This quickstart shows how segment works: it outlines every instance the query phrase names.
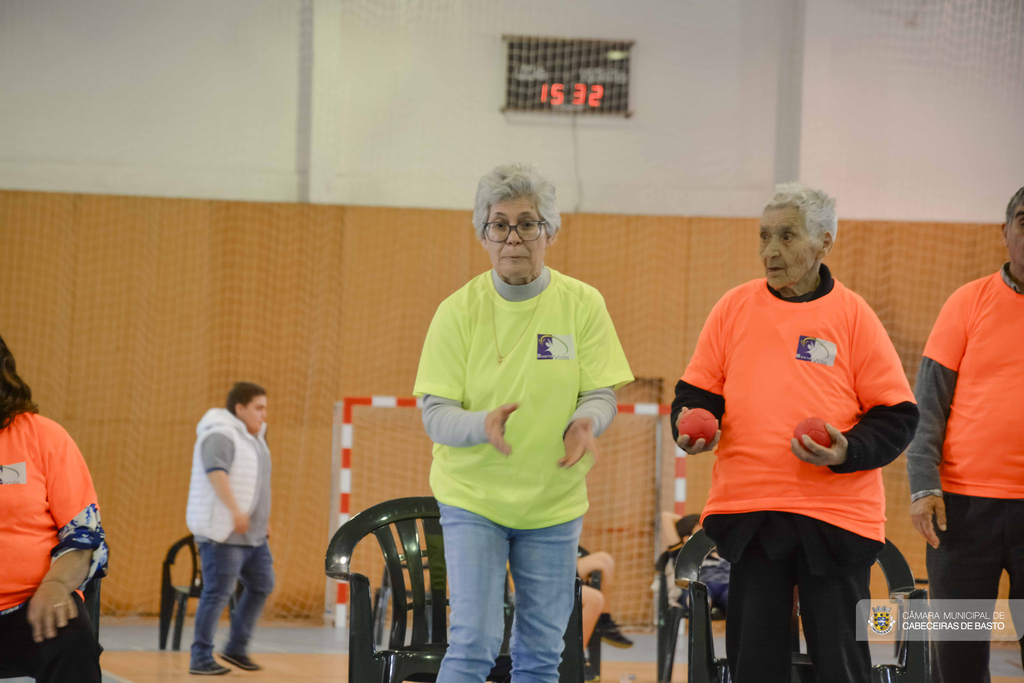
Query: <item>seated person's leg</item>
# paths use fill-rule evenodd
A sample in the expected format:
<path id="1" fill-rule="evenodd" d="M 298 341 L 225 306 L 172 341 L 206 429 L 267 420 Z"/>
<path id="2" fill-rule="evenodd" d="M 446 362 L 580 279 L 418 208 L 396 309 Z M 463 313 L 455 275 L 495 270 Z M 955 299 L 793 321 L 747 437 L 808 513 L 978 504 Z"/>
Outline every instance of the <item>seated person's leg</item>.
<path id="1" fill-rule="evenodd" d="M 604 597 L 601 592 L 586 585 L 582 586 L 582 606 L 583 640 L 584 644 L 588 643 L 600 615 L 603 611 L 604 605 Z"/>
<path id="2" fill-rule="evenodd" d="M 577 571 L 585 581 L 593 571 L 601 571 L 601 591 L 605 598 L 605 607 L 599 618 L 597 627 L 603 641 L 616 647 L 624 648 L 633 647 L 633 641 L 622 634 L 618 626 L 611 617 L 609 606 L 615 579 L 614 568 L 614 560 L 609 553 L 601 551 L 577 559 Z"/>
<path id="3" fill-rule="evenodd" d="M 66 681 L 74 681 L 84 683 L 100 683 L 101 679 L 99 660 L 101 649 L 94 634 L 80 598 L 75 593 L 73 597 L 78 610 L 78 616 L 68 622 L 67 626 L 57 629 L 57 636 L 37 644 L 33 639 L 32 628 L 27 619 L 28 607 L 25 606 L 13 613 L 0 617 L 0 678 L 12 675 L 34 677 L 38 683 L 60 683 Z"/>

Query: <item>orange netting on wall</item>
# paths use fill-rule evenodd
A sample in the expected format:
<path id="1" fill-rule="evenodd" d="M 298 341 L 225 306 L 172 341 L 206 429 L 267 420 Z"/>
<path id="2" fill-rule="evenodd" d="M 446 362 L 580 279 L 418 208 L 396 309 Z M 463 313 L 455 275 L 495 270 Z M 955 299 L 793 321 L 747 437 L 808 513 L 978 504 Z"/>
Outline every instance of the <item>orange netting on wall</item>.
<path id="1" fill-rule="evenodd" d="M 221 404 L 234 380 L 255 381 L 269 390 L 269 440 L 274 458 L 272 536 L 278 581 L 266 613 L 281 617 L 319 616 L 324 606 L 323 556 L 329 531 L 332 403 L 344 395 L 407 395 L 411 390 L 424 334 L 438 303 L 490 264 L 471 234 L 468 211 L 294 205 L 15 192 L 0 192 L 0 327 L 44 414 L 63 424 L 78 442 L 93 473 L 112 550 L 110 578 L 104 582 L 104 610 L 119 614 L 154 613 L 158 608 L 160 565 L 169 545 L 187 533 L 184 517 L 195 424 L 207 408 Z M 669 401 L 711 305 L 729 288 L 761 274 L 755 252 L 755 219 L 633 216 L 567 214 L 562 233 L 548 255 L 548 265 L 597 287 L 604 296 L 635 376 L 658 381 L 660 396 L 630 397 L 631 401 Z M 837 247 L 827 261 L 838 278 L 865 297 L 884 322 L 911 378 L 940 305 L 957 286 L 996 270 L 1005 257 L 997 225 L 841 221 Z M 587 518 L 584 545 L 615 552 L 614 534 L 598 530 L 622 527 L 653 531 L 651 491 L 617 489 L 612 466 L 591 476 L 596 499 L 634 498 L 638 503 Z M 905 470 L 901 459 L 885 469 L 890 535 L 923 575 L 923 543 L 910 528 Z M 649 559 L 622 547 L 617 611 L 638 602 L 637 614 L 649 612 L 649 582 L 626 578 L 649 571 Z M 691 458 L 688 509 L 698 511 L 706 499 L 711 458 Z M 621 466 L 647 472 L 646 447 Z M 425 491 L 425 482 L 414 481 L 410 491 Z M 417 449 L 415 468 L 426 470 Z M 665 475 L 671 485 L 671 457 Z"/>

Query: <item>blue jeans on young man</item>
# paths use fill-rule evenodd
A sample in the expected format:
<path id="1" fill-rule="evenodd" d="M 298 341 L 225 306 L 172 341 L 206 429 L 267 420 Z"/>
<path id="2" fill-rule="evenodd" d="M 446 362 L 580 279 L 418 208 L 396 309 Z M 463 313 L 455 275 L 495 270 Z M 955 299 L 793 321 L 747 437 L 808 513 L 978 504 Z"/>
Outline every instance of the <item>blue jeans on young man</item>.
<path id="1" fill-rule="evenodd" d="M 504 631 L 504 590 L 507 561 L 515 586 L 515 615 L 510 646 L 513 664 L 512 683 L 555 683 L 564 646 L 563 639 L 573 607 L 577 549 L 583 518 L 550 527 L 526 530 L 508 528 L 461 508 L 440 504 L 451 607 L 449 645 L 441 666 L 437 683 L 482 683 L 490 671 L 501 647 Z"/>
<path id="2" fill-rule="evenodd" d="M 242 546 L 203 541 L 198 548 L 201 562 L 203 589 L 195 616 L 195 636 L 191 651 L 191 664 L 197 665 L 213 661 L 213 640 L 220 617 L 238 581 L 244 587 L 232 615 L 230 637 L 223 651 L 232 655 L 246 655 L 249 641 L 266 600 L 274 586 L 273 558 L 266 542 L 259 546 Z"/>

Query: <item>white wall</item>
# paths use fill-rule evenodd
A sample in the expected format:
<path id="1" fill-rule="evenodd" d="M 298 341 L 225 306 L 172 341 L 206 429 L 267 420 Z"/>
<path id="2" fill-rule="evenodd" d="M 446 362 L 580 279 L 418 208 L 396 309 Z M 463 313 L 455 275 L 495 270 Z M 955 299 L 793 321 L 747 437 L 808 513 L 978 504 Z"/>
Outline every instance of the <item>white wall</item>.
<path id="1" fill-rule="evenodd" d="M 837 209 L 843 218 L 1002 222 L 1007 201 L 1024 182 L 1024 49 L 1024 3 L 1019 0 L 950 1 L 928 2 L 817 0 L 807 3 L 801 165 L 803 179 L 824 187 L 838 198 Z"/>
<path id="2" fill-rule="evenodd" d="M 296 139 L 299 15 L 292 0 L 176 0 L 169 2 L 128 0 L 5 0 L 0 3 L 0 188 L 291 201 L 296 200 Z"/>
<path id="3" fill-rule="evenodd" d="M 555 179 L 563 210 L 655 214 L 756 215 L 774 182 L 794 173 L 838 196 L 841 217 L 996 221 L 1007 198 L 1024 182 L 1024 136 L 1019 123 L 1024 98 L 1023 5 L 1019 0 L 809 0 L 641 0 L 508 0 L 175 0 L 5 0 L 0 3 L 0 188 L 238 199 L 469 208 L 478 176 L 500 161 L 517 158 L 538 162 Z M 577 191 L 571 116 L 501 113 L 505 50 L 501 35 L 516 34 L 634 39 L 630 119 L 580 117 L 577 124 L 582 201 Z"/>
<path id="4" fill-rule="evenodd" d="M 490 0 L 430 3 L 345 1 L 340 30 L 341 72 L 336 141 L 337 172 L 312 187 L 316 198 L 329 202 L 439 207 L 469 207 L 479 177 L 496 164 L 513 159 L 536 162 L 554 178 L 564 210 L 573 210 L 578 202 L 571 115 L 503 113 L 506 49 L 502 34 L 572 36 L 637 40 L 631 58 L 631 105 L 633 118 L 580 116 L 577 121 L 583 211 L 596 212 L 735 215 L 758 211 L 772 180 L 778 43 L 776 1 L 724 0 L 712 3 L 671 0 L 636 2 L 577 0 L 497 3 Z M 313 117 L 323 120 L 319 106 Z"/>

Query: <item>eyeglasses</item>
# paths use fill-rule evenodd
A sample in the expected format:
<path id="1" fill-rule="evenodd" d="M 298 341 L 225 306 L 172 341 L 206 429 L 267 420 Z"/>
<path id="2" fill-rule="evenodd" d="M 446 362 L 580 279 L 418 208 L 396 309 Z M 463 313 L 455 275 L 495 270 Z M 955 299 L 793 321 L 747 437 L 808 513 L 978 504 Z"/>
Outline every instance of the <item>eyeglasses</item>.
<path id="1" fill-rule="evenodd" d="M 539 238 L 542 230 L 547 225 L 547 221 L 525 221 L 515 225 L 510 225 L 506 222 L 502 221 L 484 223 L 484 228 L 485 234 L 490 241 L 499 242 L 505 242 L 513 229 L 522 241 L 533 241 Z"/>

